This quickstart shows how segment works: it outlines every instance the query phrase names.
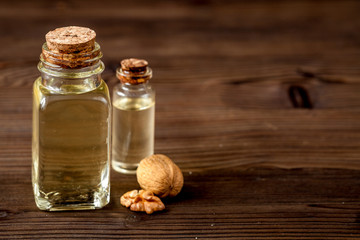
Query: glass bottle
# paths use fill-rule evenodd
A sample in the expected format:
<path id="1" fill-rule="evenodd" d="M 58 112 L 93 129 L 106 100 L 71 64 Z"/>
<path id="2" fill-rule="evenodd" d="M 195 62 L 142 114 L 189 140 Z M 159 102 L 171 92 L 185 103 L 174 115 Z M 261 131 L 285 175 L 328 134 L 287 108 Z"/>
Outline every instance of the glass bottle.
<path id="1" fill-rule="evenodd" d="M 120 81 L 120 83 L 114 87 L 113 94 L 113 109 L 112 148 L 112 165 L 113 169 L 119 172 L 132 174 L 136 172 L 137 166 L 142 159 L 154 153 L 154 129 L 155 107 L 155 93 L 148 82 L 152 76 L 152 71 L 145 60 L 131 58 L 121 61 L 121 67 L 117 69 L 117 76 Z"/>
<path id="2" fill-rule="evenodd" d="M 71 210 L 94 209 L 103 207 L 109 202 L 110 192 L 109 172 L 110 152 L 111 104 L 107 85 L 100 76 L 104 69 L 104 65 L 100 59 L 102 55 L 99 45 L 93 40 L 93 47 L 83 52 L 67 53 L 60 53 L 49 48 L 47 43 L 43 44 L 38 67 L 42 75 L 34 82 L 33 91 L 33 128 L 32 151 L 33 158 L 32 173 L 32 179 L 35 201 L 39 209 L 52 211 Z"/>

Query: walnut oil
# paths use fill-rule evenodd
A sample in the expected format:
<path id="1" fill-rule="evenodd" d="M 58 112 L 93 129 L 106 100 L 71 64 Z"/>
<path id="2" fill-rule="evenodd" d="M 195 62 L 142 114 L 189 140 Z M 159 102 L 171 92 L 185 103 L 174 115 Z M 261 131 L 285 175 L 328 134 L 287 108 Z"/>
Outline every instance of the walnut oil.
<path id="1" fill-rule="evenodd" d="M 71 210 L 94 209 L 104 207 L 109 201 L 110 192 L 109 175 L 110 147 L 110 131 L 111 109 L 108 88 L 105 82 L 101 79 L 100 74 L 104 70 L 104 66 L 100 59 L 102 55 L 99 46 L 95 41 L 95 32 L 87 28 L 73 27 L 65 27 L 47 33 L 47 41 L 43 46 L 38 67 L 42 75 L 35 81 L 33 89 L 33 141 L 32 145 L 33 159 L 32 179 L 35 201 L 39 209 L 52 211 Z"/>
<path id="2" fill-rule="evenodd" d="M 144 158 L 153 154 L 154 150 L 154 130 L 155 108 L 155 94 L 148 81 L 152 75 L 152 70 L 147 66 L 148 64 L 145 60 L 135 59 L 125 59 L 121 63 L 121 67 L 117 71 L 117 77 L 120 79 L 121 83 L 115 86 L 113 94 L 113 112 L 112 145 L 112 166 L 116 171 L 124 173 L 135 173 L 139 162 Z"/>

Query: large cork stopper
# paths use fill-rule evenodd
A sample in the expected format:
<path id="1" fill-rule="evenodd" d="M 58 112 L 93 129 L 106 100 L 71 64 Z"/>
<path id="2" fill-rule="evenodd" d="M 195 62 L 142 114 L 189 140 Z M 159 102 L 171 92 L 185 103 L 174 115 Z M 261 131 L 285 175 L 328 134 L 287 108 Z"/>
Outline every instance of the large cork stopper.
<path id="1" fill-rule="evenodd" d="M 45 37 L 47 45 L 50 50 L 54 52 L 70 54 L 72 53 L 89 52 L 93 50 L 95 45 L 95 41 L 96 35 L 95 31 L 85 27 L 70 26 L 66 27 L 58 28 L 54 30 L 47 33 Z"/>
<path id="2" fill-rule="evenodd" d="M 58 66 L 65 68 L 75 69 L 90 66 L 98 62 L 102 55 L 100 49 L 99 45 L 95 41 L 96 35 L 95 31 L 85 27 L 70 26 L 56 29 L 47 33 L 45 37 L 46 39 L 46 44 L 44 44 L 42 51 L 42 57 L 45 61 Z"/>
<path id="3" fill-rule="evenodd" d="M 125 59 L 120 62 L 121 66 L 117 71 L 117 76 L 119 80 L 123 83 L 132 84 L 132 85 L 141 84 L 147 82 L 152 76 L 152 72 L 150 68 L 148 67 L 148 63 L 146 60 L 133 58 L 128 58 L 130 59 Z"/>

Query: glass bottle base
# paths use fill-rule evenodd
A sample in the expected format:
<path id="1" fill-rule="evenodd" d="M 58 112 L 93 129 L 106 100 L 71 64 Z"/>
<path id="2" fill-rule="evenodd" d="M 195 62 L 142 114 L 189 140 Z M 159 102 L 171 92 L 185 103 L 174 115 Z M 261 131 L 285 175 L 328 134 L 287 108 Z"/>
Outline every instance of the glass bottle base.
<path id="1" fill-rule="evenodd" d="M 136 174 L 136 171 L 139 164 L 132 164 L 124 163 L 117 161 L 113 160 L 112 163 L 112 167 L 115 171 L 126 174 Z"/>
<path id="2" fill-rule="evenodd" d="M 35 194 L 35 201 L 37 206 L 40 210 L 49 211 L 61 211 L 84 210 L 91 210 L 98 209 L 102 208 L 108 204 L 110 200 L 110 195 L 106 192 L 94 192 L 87 194 L 82 194 L 78 196 L 72 196 L 66 195 L 68 196 L 61 197 L 62 194 L 58 192 L 53 192 L 45 195 L 40 193 L 41 194 Z"/>
<path id="3" fill-rule="evenodd" d="M 97 206 L 89 203 L 75 204 L 60 204 L 52 205 L 49 203 L 45 203 L 44 205 L 44 202 L 40 200 L 41 203 L 39 205 L 37 202 L 37 206 L 40 210 L 47 211 L 69 211 L 88 210 L 93 210 L 102 208 L 104 206 Z"/>

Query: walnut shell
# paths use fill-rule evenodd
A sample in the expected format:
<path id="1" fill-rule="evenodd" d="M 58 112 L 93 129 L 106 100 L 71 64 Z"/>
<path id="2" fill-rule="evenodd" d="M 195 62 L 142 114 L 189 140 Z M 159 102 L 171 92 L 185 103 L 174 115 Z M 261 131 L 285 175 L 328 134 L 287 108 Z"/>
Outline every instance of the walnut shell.
<path id="1" fill-rule="evenodd" d="M 148 157 L 144 159 L 140 162 L 136 173 L 138 182 L 141 188 L 145 190 L 150 191 L 161 198 L 168 197 L 166 196 L 172 197 L 176 196 L 181 190 L 183 186 L 184 179 L 182 173 L 180 169 L 171 159 L 164 155 L 160 154 L 156 154 Z"/>

